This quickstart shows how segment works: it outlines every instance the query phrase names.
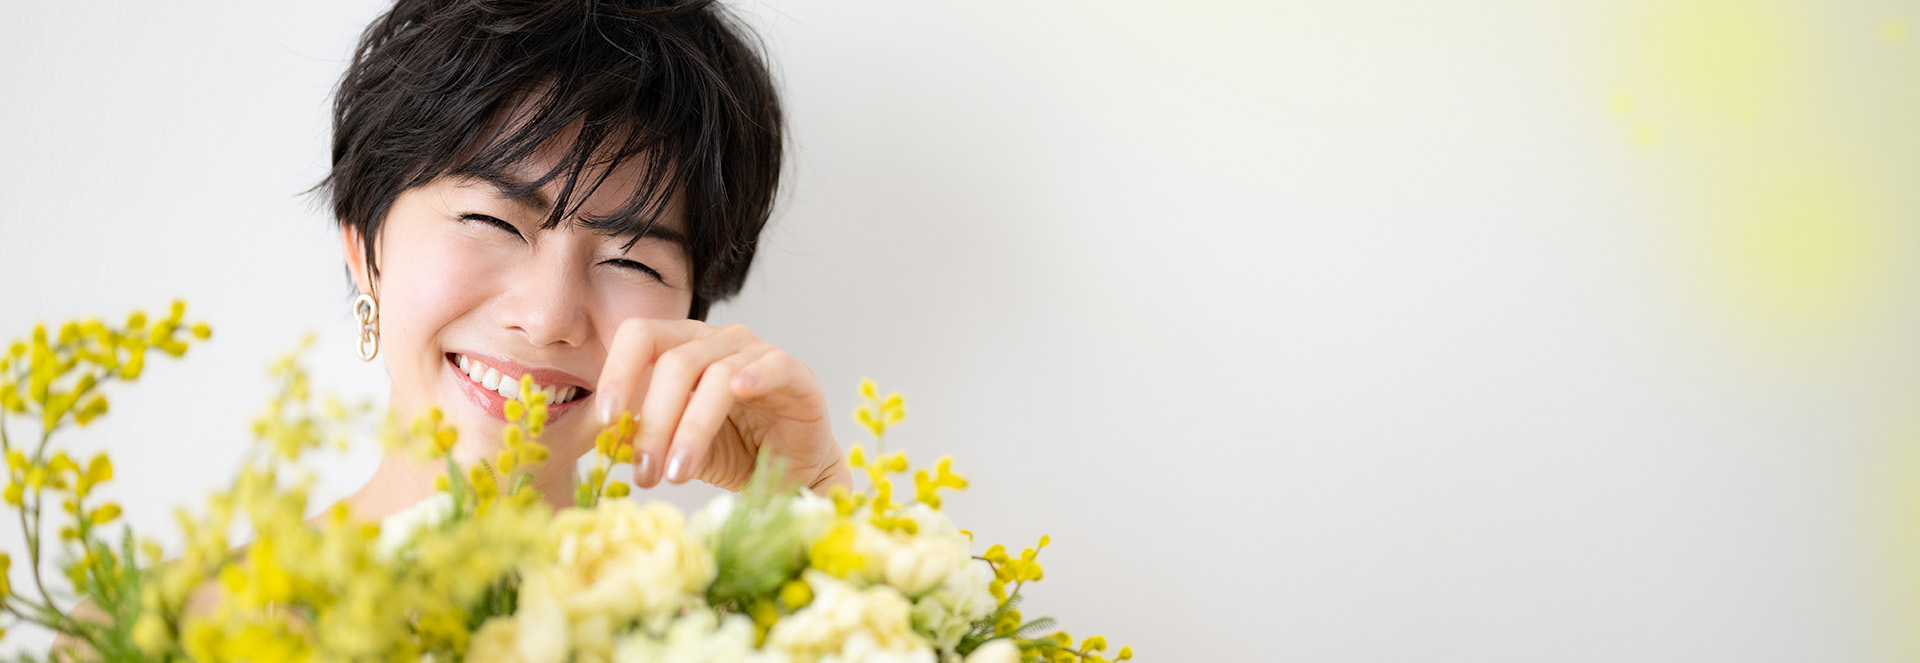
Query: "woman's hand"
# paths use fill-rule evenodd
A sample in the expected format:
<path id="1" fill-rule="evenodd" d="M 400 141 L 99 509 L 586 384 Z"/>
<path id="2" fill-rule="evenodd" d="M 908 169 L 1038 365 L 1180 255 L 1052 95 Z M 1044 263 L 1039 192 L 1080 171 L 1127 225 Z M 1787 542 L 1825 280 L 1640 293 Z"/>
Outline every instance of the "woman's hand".
<path id="1" fill-rule="evenodd" d="M 740 325 L 717 327 L 695 320 L 656 320 L 635 318 L 623 321 L 613 338 L 595 393 L 598 415 L 604 426 L 626 412 L 636 417 L 634 484 L 641 488 L 652 488 L 663 479 L 676 484 L 694 478 L 736 492 L 746 485 L 762 447 L 787 461 L 788 476 L 815 490 L 850 484 L 850 471 L 828 423 L 825 399 L 817 379 L 805 365 Z"/>

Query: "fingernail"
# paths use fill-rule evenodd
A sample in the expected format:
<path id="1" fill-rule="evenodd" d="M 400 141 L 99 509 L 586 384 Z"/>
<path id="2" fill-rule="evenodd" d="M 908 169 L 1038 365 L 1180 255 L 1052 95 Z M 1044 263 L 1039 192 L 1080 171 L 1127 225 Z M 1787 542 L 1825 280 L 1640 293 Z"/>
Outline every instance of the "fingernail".
<path id="1" fill-rule="evenodd" d="M 611 399 L 603 398 L 601 394 L 593 394 L 599 401 L 596 405 L 596 411 L 599 423 L 606 425 L 614 422 L 615 416 Z"/>
<path id="2" fill-rule="evenodd" d="M 654 474 L 654 465 L 652 453 L 641 452 L 636 460 L 635 467 L 635 475 L 636 483 L 642 486 L 652 486 L 657 480 Z"/>
<path id="3" fill-rule="evenodd" d="M 672 455 L 668 462 L 666 473 L 666 478 L 669 482 L 676 483 L 683 482 L 686 478 L 687 463 L 686 458 L 687 455 L 685 451 L 676 451 Z"/>

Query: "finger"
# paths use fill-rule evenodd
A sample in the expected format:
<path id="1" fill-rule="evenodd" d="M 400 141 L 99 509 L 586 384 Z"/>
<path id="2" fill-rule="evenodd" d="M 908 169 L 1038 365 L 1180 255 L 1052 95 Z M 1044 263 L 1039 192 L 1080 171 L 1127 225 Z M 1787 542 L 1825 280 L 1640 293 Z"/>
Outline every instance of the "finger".
<path id="1" fill-rule="evenodd" d="M 803 363 L 781 350 L 774 347 L 737 373 L 730 384 L 736 398 L 756 409 L 793 421 L 823 424 L 826 408 L 825 399 L 816 376 Z M 844 456 L 828 432 L 826 439 L 782 441 L 775 449 L 787 460 L 789 477 L 817 490 L 821 478 L 834 479 L 846 474 Z"/>
<path id="2" fill-rule="evenodd" d="M 636 487 L 651 487 L 657 483 L 671 438 L 696 382 L 709 365 L 739 351 L 753 336 L 735 324 L 704 337 L 683 343 L 661 353 L 653 363 L 653 370 L 638 408 L 639 427 L 635 442 Z"/>
<path id="3" fill-rule="evenodd" d="M 697 337 L 710 327 L 697 321 L 685 320 L 656 320 L 633 318 L 621 322 L 609 345 L 607 359 L 603 366 L 593 394 L 599 423 L 603 426 L 610 425 L 625 413 L 638 412 L 642 390 L 651 374 L 654 362 L 660 354 Z"/>
<path id="4" fill-rule="evenodd" d="M 736 397 L 729 385 L 740 370 L 766 352 L 766 347 L 750 346 L 744 350 L 716 361 L 703 372 L 680 419 L 667 452 L 666 481 L 679 484 L 692 477 L 701 476 L 711 459 L 712 445 L 722 425 L 726 423 L 736 401 Z"/>
<path id="5" fill-rule="evenodd" d="M 790 418 L 806 421 L 818 420 L 818 414 L 824 410 L 824 396 L 813 373 L 801 362 L 778 348 L 771 348 L 750 364 L 740 370 L 731 381 L 730 387 L 736 397 L 742 400 L 754 402 L 757 407 Z"/>

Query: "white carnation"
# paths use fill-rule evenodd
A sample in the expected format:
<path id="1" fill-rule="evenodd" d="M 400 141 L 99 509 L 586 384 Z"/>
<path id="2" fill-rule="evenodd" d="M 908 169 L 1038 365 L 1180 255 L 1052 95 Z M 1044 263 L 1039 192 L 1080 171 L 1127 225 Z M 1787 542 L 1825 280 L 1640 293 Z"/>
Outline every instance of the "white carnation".
<path id="1" fill-rule="evenodd" d="M 930 650 L 923 649 L 904 651 L 893 651 L 882 649 L 871 635 L 863 633 L 856 633 L 848 638 L 839 652 L 827 655 L 819 659 L 819 663 L 938 663 L 935 654 Z"/>
<path id="2" fill-rule="evenodd" d="M 922 663 L 934 663 L 933 652 L 912 628 L 909 602 L 896 590 L 885 585 L 859 588 L 815 570 L 809 570 L 802 575 L 813 593 L 813 600 L 804 607 L 776 622 L 770 630 L 766 643 L 767 649 L 781 651 L 798 663 L 832 660 L 843 663 L 853 660 L 891 661 L 896 659 L 872 658 L 884 654 L 910 654 L 914 658 L 902 659 Z"/>
<path id="3" fill-rule="evenodd" d="M 798 522 L 802 540 L 811 542 L 817 540 L 826 534 L 835 523 L 838 513 L 832 500 L 815 494 L 809 491 L 802 491 L 790 504 L 789 509 Z"/>
<path id="4" fill-rule="evenodd" d="M 929 636 L 934 649 L 949 654 L 971 628 L 972 623 L 988 616 L 997 606 L 997 601 L 992 597 L 989 586 L 993 576 L 989 567 L 983 563 L 965 565 L 963 569 L 950 575 L 937 589 L 917 599 L 912 608 L 913 623 L 919 632 Z"/>
<path id="5" fill-rule="evenodd" d="M 900 515 L 915 522 L 917 529 L 916 536 L 924 538 L 959 539 L 967 539 L 953 524 L 946 514 L 923 503 L 916 502 L 909 505 L 901 511 Z"/>
<path id="6" fill-rule="evenodd" d="M 784 653 L 776 651 L 759 652 L 754 649 L 754 628 L 751 620 L 743 615 L 734 614 L 719 618 L 710 609 L 700 609 L 691 611 L 673 620 L 659 638 L 641 633 L 618 639 L 613 646 L 612 663 L 790 663 Z"/>
<path id="7" fill-rule="evenodd" d="M 964 663 L 1020 663 L 1021 659 L 1019 648 L 1012 640 L 1004 638 L 987 641 L 964 658 Z"/>
<path id="8" fill-rule="evenodd" d="M 724 494 L 715 498 L 690 516 L 687 525 L 687 539 L 699 542 L 709 550 L 718 548 L 720 532 L 731 515 L 736 503 L 736 497 L 731 494 Z"/>
<path id="9" fill-rule="evenodd" d="M 375 545 L 375 554 L 380 559 L 390 561 L 401 556 L 406 547 L 416 538 L 420 530 L 436 527 L 452 515 L 454 506 L 451 494 L 437 492 L 432 495 L 403 510 L 388 516 L 380 522 L 378 538 Z"/>

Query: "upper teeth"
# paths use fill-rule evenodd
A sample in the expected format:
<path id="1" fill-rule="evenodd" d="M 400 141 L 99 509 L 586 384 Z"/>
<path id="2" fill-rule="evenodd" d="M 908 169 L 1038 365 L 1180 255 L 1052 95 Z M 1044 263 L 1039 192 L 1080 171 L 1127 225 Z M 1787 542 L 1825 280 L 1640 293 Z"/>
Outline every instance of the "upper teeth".
<path id="1" fill-rule="evenodd" d="M 496 369 L 464 355 L 456 355 L 458 367 L 474 382 L 487 389 L 493 391 L 510 400 L 518 399 L 520 392 L 518 379 L 505 376 Z M 536 383 L 533 391 L 546 394 L 550 403 L 557 404 L 567 402 L 574 399 L 581 392 L 577 387 L 569 386 L 556 387 L 549 385 L 540 385 Z"/>

